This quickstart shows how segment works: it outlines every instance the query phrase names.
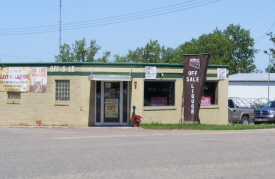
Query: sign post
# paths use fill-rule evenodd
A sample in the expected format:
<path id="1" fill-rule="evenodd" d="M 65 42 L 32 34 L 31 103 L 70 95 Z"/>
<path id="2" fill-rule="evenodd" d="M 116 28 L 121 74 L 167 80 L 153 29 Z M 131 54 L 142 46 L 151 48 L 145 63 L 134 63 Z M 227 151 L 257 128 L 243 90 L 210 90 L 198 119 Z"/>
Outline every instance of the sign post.
<path id="1" fill-rule="evenodd" d="M 205 81 L 208 64 L 210 56 L 209 54 L 199 54 L 195 55 L 183 55 L 184 72 L 183 81 L 183 85 L 184 91 L 183 89 L 184 96 L 183 94 L 184 100 L 183 99 L 184 112 L 184 118 L 183 123 L 194 123 L 194 124 L 199 122 L 198 118 L 201 99 L 204 85 Z"/>

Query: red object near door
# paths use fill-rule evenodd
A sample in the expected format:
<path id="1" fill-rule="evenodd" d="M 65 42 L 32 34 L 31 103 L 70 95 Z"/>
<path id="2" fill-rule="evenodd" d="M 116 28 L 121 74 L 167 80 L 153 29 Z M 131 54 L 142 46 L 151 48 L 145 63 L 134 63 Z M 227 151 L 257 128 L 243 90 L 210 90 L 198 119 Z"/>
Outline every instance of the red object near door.
<path id="1" fill-rule="evenodd" d="M 139 122 L 135 121 L 133 123 L 133 127 L 139 127 Z"/>

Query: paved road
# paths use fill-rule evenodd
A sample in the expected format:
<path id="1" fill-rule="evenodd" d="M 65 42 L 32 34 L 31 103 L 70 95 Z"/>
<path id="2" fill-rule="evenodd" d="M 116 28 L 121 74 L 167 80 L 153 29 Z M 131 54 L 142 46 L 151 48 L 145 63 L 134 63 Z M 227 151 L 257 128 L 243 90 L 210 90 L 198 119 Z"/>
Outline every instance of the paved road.
<path id="1" fill-rule="evenodd" d="M 0 178 L 246 178 L 274 178 L 275 172 L 275 129 L 261 130 L 231 131 L 159 130 L 148 130 L 128 128 L 53 128 L 10 127 L 0 127 Z"/>

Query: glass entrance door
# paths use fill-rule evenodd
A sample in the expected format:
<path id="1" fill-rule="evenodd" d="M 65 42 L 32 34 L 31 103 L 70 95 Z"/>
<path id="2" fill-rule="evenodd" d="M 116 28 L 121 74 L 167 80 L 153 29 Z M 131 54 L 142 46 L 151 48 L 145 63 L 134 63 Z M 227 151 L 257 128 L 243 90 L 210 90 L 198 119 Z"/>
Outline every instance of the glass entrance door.
<path id="1" fill-rule="evenodd" d="M 95 125 L 129 125 L 129 82 L 125 81 L 117 82 L 110 81 L 110 82 L 101 81 L 97 81 L 96 83 L 95 90 L 95 98 L 96 96 L 95 103 Z"/>
<path id="2" fill-rule="evenodd" d="M 122 105 L 121 96 L 121 82 L 104 82 L 104 89 L 103 87 L 104 93 L 103 91 L 104 96 L 103 109 L 104 109 L 103 122 L 106 123 L 118 123 L 120 122 L 121 112 L 121 103 Z"/>

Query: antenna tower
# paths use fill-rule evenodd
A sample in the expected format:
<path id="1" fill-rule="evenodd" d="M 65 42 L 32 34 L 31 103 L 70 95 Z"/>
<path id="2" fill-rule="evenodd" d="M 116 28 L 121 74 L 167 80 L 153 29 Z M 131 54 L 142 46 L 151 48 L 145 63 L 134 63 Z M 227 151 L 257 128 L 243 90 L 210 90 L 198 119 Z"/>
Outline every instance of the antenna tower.
<path id="1" fill-rule="evenodd" d="M 59 29 L 59 55 L 61 52 L 61 48 L 60 50 L 61 44 L 61 8 L 62 4 L 61 6 L 62 1 L 61 3 L 62 0 L 60 0 L 60 17 L 59 26 L 60 24 Z"/>

